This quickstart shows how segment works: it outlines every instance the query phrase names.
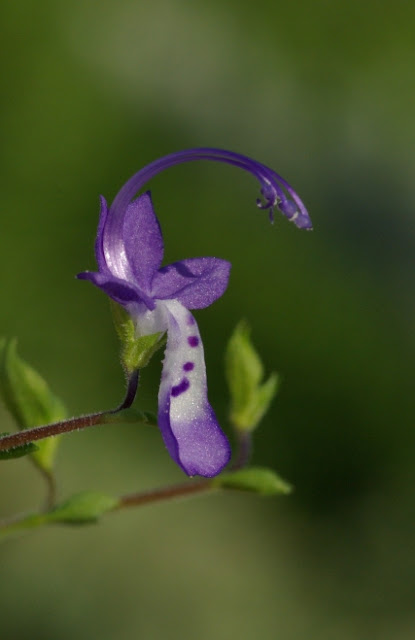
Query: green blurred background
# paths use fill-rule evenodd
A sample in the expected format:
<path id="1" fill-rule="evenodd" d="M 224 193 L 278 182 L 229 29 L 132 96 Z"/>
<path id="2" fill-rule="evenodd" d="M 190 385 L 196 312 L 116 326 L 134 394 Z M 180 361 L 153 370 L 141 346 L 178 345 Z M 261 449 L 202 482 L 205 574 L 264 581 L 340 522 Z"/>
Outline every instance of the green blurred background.
<path id="1" fill-rule="evenodd" d="M 0 244 L 1 297 L 0 335 L 18 335 L 21 354 L 44 374 L 74 415 L 116 405 L 125 390 L 106 296 L 73 275 L 94 265 L 93 248 L 100 193 L 110 200 L 130 175 L 152 160 L 171 151 L 194 146 L 219 146 L 248 154 L 272 166 L 296 187 L 312 214 L 314 233 L 300 232 L 279 216 L 273 228 L 254 206 L 258 187 L 249 176 L 225 166 L 200 163 L 178 167 L 152 180 L 151 189 L 166 241 L 166 262 L 184 257 L 216 255 L 234 263 L 226 297 L 197 315 L 205 346 L 211 402 L 226 425 L 227 395 L 224 387 L 223 354 L 228 337 L 241 316 L 248 319 L 268 370 L 276 369 L 284 376 L 281 392 L 257 437 L 254 462 L 274 467 L 297 488 L 292 497 L 273 500 L 227 494 L 150 507 L 110 517 L 97 527 L 41 530 L 3 545 L 0 551 L 1 638 L 133 640 L 137 638 L 226 639 L 406 640 L 415 636 L 414 477 L 414 280 L 415 6 L 407 2 L 247 1 L 23 0 L 0 3 L 2 65 L 0 171 L 2 206 Z M 122 424 L 67 436 L 61 443 L 58 468 L 61 496 L 87 489 L 121 493 L 182 479 L 156 432 Z M 43 482 L 25 459 L 1 464 L 0 514 L 7 515 L 42 504 Z M 155 361 L 143 375 L 138 407 L 155 410 L 160 364 Z M 3 432 L 11 426 L 5 413 L 0 414 Z"/>

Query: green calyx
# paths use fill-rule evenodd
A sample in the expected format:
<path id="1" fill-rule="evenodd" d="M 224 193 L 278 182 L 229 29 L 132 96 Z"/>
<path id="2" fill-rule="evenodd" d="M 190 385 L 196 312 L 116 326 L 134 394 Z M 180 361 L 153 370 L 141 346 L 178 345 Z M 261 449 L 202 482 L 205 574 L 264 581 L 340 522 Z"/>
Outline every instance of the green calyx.
<path id="1" fill-rule="evenodd" d="M 137 370 L 146 366 L 150 361 L 155 352 L 165 344 L 166 340 L 166 332 L 160 332 L 145 336 L 137 337 L 135 327 L 131 318 L 124 308 L 111 300 L 111 306 L 115 327 L 122 344 L 121 355 L 122 364 L 127 373 L 130 374 Z"/>

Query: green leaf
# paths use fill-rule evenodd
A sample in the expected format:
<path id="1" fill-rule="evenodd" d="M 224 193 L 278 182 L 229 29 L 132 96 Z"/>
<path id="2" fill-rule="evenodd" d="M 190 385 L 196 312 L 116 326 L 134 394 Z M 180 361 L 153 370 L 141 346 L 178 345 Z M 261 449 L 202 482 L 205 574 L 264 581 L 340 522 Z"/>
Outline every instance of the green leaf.
<path id="1" fill-rule="evenodd" d="M 122 306 L 110 300 L 115 327 L 122 344 L 121 359 L 123 366 L 128 374 L 146 366 L 150 361 L 155 352 L 165 344 L 166 340 L 166 332 L 159 332 L 154 334 L 138 337 L 132 319 Z"/>
<path id="2" fill-rule="evenodd" d="M 8 521 L 0 523 L 0 542 L 5 539 L 11 536 L 20 534 L 29 529 L 33 529 L 47 525 L 61 524 L 76 525 L 84 525 L 96 523 L 104 514 L 116 508 L 119 504 L 119 499 L 114 498 L 105 494 L 94 492 L 84 492 L 73 496 L 61 504 L 49 511 L 31 514 Z"/>
<path id="3" fill-rule="evenodd" d="M 275 372 L 261 385 L 263 374 L 263 366 L 259 356 L 252 344 L 250 337 L 250 330 L 246 322 L 240 322 L 229 340 L 225 357 L 225 371 L 231 397 L 230 420 L 236 429 L 251 431 L 255 429 L 267 411 L 277 392 L 279 379 Z"/>
<path id="4" fill-rule="evenodd" d="M 277 373 L 272 373 L 266 382 L 258 386 L 252 396 L 251 403 L 246 406 L 245 410 L 240 416 L 240 428 L 251 430 L 255 429 L 269 409 L 272 401 L 277 394 L 279 381 Z"/>
<path id="5" fill-rule="evenodd" d="M 44 514 L 29 514 L 29 515 L 15 519 L 11 519 L 9 522 L 0 522 L 0 542 L 8 538 L 22 533 L 29 529 L 40 527 L 46 523 Z"/>
<path id="6" fill-rule="evenodd" d="M 38 450 L 39 447 L 33 443 L 28 443 L 21 445 L 8 450 L 0 451 L 0 460 L 12 459 L 22 457 L 26 455 L 31 454 Z M 3 436 L 9 435 L 8 431 L 7 432 L 0 433 L 0 437 Z"/>
<path id="7" fill-rule="evenodd" d="M 47 523 L 85 524 L 98 521 L 101 516 L 117 507 L 119 503 L 118 499 L 108 495 L 96 492 L 83 492 L 73 496 L 44 515 Z"/>
<path id="8" fill-rule="evenodd" d="M 28 364 L 17 355 L 17 339 L 1 339 L 0 344 L 0 395 L 6 407 L 15 420 L 19 429 L 25 429 L 59 421 L 66 417 L 66 411 L 64 405 L 51 391 L 44 379 Z M 59 438 L 55 437 L 46 439 L 39 443 L 36 450 L 32 455 L 33 461 L 43 470 L 50 474 Z"/>
<path id="9" fill-rule="evenodd" d="M 216 488 L 222 488 L 253 492 L 268 496 L 280 494 L 288 494 L 292 492 L 292 487 L 272 470 L 267 468 L 259 467 L 249 467 L 235 471 L 224 473 L 216 477 L 212 481 L 212 486 Z"/>

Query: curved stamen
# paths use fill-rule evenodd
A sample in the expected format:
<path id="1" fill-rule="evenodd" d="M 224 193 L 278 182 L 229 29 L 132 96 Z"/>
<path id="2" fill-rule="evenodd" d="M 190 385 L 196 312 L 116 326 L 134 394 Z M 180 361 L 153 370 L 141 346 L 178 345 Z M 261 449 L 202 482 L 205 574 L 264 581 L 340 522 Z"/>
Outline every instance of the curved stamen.
<path id="1" fill-rule="evenodd" d="M 274 171 L 270 170 L 276 179 L 280 182 L 291 198 L 292 200 L 287 202 L 292 203 L 294 200 L 299 216 L 294 220 L 293 220 L 298 227 L 310 230 L 312 229 L 312 223 L 307 210 L 304 204 L 298 195 L 287 181 Z M 282 210 L 280 205 L 279 209 L 280 208 Z"/>
<path id="2" fill-rule="evenodd" d="M 264 201 L 257 197 L 256 203 L 259 209 L 268 209 L 273 207 L 280 201 L 285 198 L 285 196 L 281 189 L 278 194 L 270 183 L 266 182 L 261 188 L 261 195 Z"/>
<path id="3" fill-rule="evenodd" d="M 265 204 L 260 201 L 259 207 L 270 209 L 275 206 L 279 207 L 280 211 L 301 228 L 311 229 L 311 222 L 306 209 L 300 198 L 288 183 L 278 174 L 264 165 L 244 155 L 221 149 L 202 147 L 175 152 L 152 162 L 132 176 L 119 191 L 111 205 L 104 233 L 104 246 L 114 248 L 114 238 L 121 238 L 121 228 L 124 211 L 137 192 L 152 178 L 157 174 L 172 166 L 190 161 L 203 160 L 222 162 L 238 167 L 252 174 L 261 183 L 261 192 L 265 200 Z M 285 190 L 291 199 L 286 198 Z"/>

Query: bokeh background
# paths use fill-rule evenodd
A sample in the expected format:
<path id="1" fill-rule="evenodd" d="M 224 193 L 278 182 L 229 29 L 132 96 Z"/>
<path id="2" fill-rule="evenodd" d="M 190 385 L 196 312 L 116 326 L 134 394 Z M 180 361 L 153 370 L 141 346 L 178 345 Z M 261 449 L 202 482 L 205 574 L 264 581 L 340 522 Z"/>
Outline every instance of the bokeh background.
<path id="1" fill-rule="evenodd" d="M 407 2 L 374 2 L 190 0 L 25 0 L 0 3 L 1 56 L 0 171 L 1 205 L 0 261 L 1 293 L 0 335 L 18 335 L 21 353 L 41 371 L 74 414 L 117 405 L 124 391 L 117 344 L 105 295 L 73 275 L 94 265 L 93 248 L 100 192 L 110 200 L 130 175 L 152 160 L 171 151 L 194 146 L 218 146 L 246 153 L 272 166 L 296 187 L 310 210 L 316 230 L 302 233 L 280 217 L 272 228 L 254 206 L 258 187 L 250 177 L 227 166 L 200 163 L 177 167 L 153 180 L 151 187 L 166 241 L 166 261 L 211 254 L 233 261 L 229 292 L 213 306 L 197 315 L 205 345 L 211 403 L 226 426 L 227 398 L 223 372 L 223 351 L 233 327 L 243 317 L 249 321 L 268 371 L 276 369 L 284 376 L 280 394 L 257 436 L 254 462 L 276 468 L 297 489 L 289 498 L 269 499 L 229 494 L 153 506 L 107 518 L 100 525 L 87 528 L 49 528 L 3 544 L 0 551 L 1 637 L 12 638 L 131 640 L 136 638 L 330 640 L 408 640 L 415 635 L 414 476 L 413 372 L 415 343 L 414 249 L 415 171 L 415 6 Z M 59 486 L 62 497 L 84 489 L 121 493 L 178 481 L 183 476 L 166 454 L 158 432 L 119 424 L 68 436 L 61 443 L 58 459 Z M 43 504 L 44 486 L 27 459 L 1 464 L 0 513 L 5 516 Z M 143 375 L 138 407 L 155 410 L 160 365 L 157 357 Z M 3 411 L 1 432 L 11 426 Z"/>

